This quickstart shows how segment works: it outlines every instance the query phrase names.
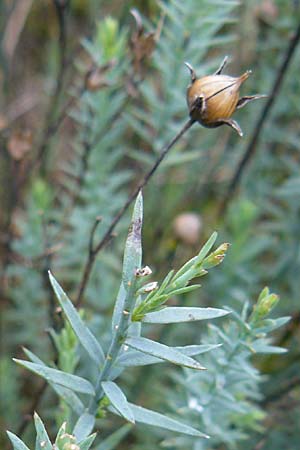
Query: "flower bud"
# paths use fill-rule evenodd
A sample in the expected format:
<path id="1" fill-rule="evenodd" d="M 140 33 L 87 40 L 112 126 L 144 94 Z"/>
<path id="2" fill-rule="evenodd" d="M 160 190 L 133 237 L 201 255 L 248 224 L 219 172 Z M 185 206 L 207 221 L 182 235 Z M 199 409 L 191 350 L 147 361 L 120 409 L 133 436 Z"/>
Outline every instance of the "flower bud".
<path id="1" fill-rule="evenodd" d="M 279 300 L 279 296 L 275 294 L 270 294 L 268 288 L 265 288 L 260 295 L 257 303 L 253 308 L 253 312 L 250 320 L 251 322 L 255 322 L 261 320 L 267 316 L 268 316 L 272 309 L 275 307 Z"/>
<path id="2" fill-rule="evenodd" d="M 212 253 L 204 260 L 201 266 L 204 269 L 208 269 L 212 267 L 214 267 L 220 264 L 224 259 L 227 251 L 230 245 L 229 243 L 224 243 L 221 245 Z"/>

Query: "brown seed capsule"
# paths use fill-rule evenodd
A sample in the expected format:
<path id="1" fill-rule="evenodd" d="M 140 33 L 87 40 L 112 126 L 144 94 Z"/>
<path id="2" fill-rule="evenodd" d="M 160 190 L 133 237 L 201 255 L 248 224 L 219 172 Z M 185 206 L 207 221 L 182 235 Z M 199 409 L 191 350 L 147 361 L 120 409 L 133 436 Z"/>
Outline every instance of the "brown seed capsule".
<path id="1" fill-rule="evenodd" d="M 202 222 L 201 218 L 198 214 L 191 212 L 186 212 L 178 215 L 175 219 L 173 223 L 173 227 L 175 235 L 179 239 L 184 243 L 190 245 L 194 245 L 198 243 L 201 230 L 202 226 Z"/>
<path id="2" fill-rule="evenodd" d="M 230 118 L 235 110 L 244 106 L 251 101 L 260 98 L 265 97 L 265 95 L 257 95 L 247 96 L 239 98 L 239 90 L 241 85 L 249 76 L 252 71 L 248 71 L 239 77 L 233 77 L 226 75 L 222 75 L 221 73 L 227 62 L 227 57 L 226 57 L 215 74 L 198 79 L 193 68 L 190 64 L 185 63 L 189 69 L 191 74 L 191 83 L 187 89 L 187 102 L 191 119 L 200 123 L 206 127 L 217 127 L 225 124 L 236 130 L 240 136 L 243 136 L 242 130 L 236 121 Z"/>

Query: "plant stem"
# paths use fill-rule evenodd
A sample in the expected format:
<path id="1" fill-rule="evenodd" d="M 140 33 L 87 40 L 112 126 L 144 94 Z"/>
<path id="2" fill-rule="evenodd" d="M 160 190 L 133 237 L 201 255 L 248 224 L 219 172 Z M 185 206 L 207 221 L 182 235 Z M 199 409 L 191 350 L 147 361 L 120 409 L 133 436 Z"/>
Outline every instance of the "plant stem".
<path id="1" fill-rule="evenodd" d="M 96 257 L 100 251 L 112 237 L 112 233 L 122 217 L 134 201 L 138 194 L 146 185 L 170 150 L 177 142 L 191 127 L 196 122 L 192 119 L 189 119 L 183 126 L 173 139 L 163 148 L 159 156 L 149 171 L 145 175 L 141 181 L 140 181 L 123 206 L 115 216 L 103 237 L 100 241 L 89 254 L 83 270 L 83 275 L 79 287 L 77 298 L 75 302 L 76 307 L 80 306 L 83 299 L 83 296 L 91 274 Z"/>
<path id="2" fill-rule="evenodd" d="M 113 331 L 113 335 L 109 350 L 108 350 L 103 368 L 99 375 L 96 385 L 95 390 L 96 393 L 94 398 L 90 402 L 88 410 L 90 414 L 96 415 L 99 401 L 103 395 L 103 390 L 101 386 L 102 381 L 109 379 L 110 370 L 118 355 L 127 335 L 127 331 L 130 324 L 131 313 L 135 305 L 136 278 L 135 273 L 130 283 L 128 283 L 127 293 L 124 302 L 123 310 L 118 324 Z"/>

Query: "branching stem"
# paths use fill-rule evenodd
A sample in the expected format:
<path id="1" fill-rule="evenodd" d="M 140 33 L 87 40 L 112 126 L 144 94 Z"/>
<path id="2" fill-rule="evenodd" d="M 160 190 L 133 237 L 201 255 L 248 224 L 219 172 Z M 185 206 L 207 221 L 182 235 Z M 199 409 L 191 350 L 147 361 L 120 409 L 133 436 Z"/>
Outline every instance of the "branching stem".
<path id="1" fill-rule="evenodd" d="M 183 126 L 173 139 L 163 148 L 154 164 L 138 184 L 123 206 L 115 216 L 103 237 L 98 244 L 94 247 L 92 252 L 90 252 L 84 267 L 83 273 L 79 287 L 77 298 L 75 303 L 77 307 L 80 306 L 83 299 L 83 296 L 91 274 L 96 257 L 100 251 L 108 242 L 112 238 L 112 234 L 116 226 L 120 220 L 134 201 L 140 191 L 145 187 L 164 159 L 170 150 L 177 142 L 191 127 L 196 122 L 192 119 L 189 119 Z"/>

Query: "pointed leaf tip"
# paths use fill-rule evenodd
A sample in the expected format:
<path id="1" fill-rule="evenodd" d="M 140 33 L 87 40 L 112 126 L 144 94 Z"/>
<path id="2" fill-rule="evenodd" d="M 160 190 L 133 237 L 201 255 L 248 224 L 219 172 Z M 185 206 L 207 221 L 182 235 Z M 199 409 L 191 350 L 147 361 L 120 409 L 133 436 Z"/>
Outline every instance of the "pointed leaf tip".
<path id="1" fill-rule="evenodd" d="M 189 435 L 208 439 L 209 436 L 201 432 L 196 429 L 177 420 L 161 414 L 157 412 L 150 410 L 134 404 L 129 403 L 135 417 L 136 422 L 140 422 L 149 425 L 166 429 L 172 431 Z"/>
<path id="2" fill-rule="evenodd" d="M 76 375 L 71 374 L 55 369 L 49 367 L 41 364 L 33 363 L 24 360 L 20 360 L 16 358 L 13 358 L 14 362 L 22 366 L 45 379 L 47 382 L 57 384 L 65 387 L 72 390 L 72 391 L 79 392 L 90 395 L 95 395 L 94 387 L 89 381 L 83 378 Z"/>
<path id="3" fill-rule="evenodd" d="M 167 307 L 159 311 L 148 313 L 143 317 L 142 321 L 148 323 L 161 323 L 165 324 L 169 323 L 192 322 L 190 321 L 208 320 L 213 319 L 224 316 L 229 314 L 229 311 L 221 309 L 216 308 L 184 307 Z"/>
<path id="4" fill-rule="evenodd" d="M 20 438 L 13 433 L 9 431 L 7 431 L 7 434 L 13 446 L 13 449 L 16 450 L 30 450 Z"/>
<path id="5" fill-rule="evenodd" d="M 138 337 L 128 337 L 125 342 L 128 346 L 132 348 L 140 351 L 144 353 L 170 362 L 174 364 L 198 370 L 207 370 L 199 362 L 186 355 L 175 349 L 168 346 L 152 340 L 146 338 Z"/>
<path id="6" fill-rule="evenodd" d="M 36 450 L 53 450 L 53 447 L 46 430 L 43 422 L 39 416 L 35 411 L 34 413 L 34 418 L 36 433 Z"/>
<path id="7" fill-rule="evenodd" d="M 143 212 L 143 199 L 141 193 L 137 197 L 135 203 L 132 216 L 131 223 L 128 234 L 125 246 L 124 256 L 123 263 L 123 269 L 122 280 L 124 284 L 125 289 L 127 290 L 129 285 L 132 281 L 135 275 L 136 269 L 140 268 L 142 259 L 142 234 Z"/>
<path id="8" fill-rule="evenodd" d="M 97 365 L 103 364 L 105 359 L 104 353 L 100 344 L 96 338 L 93 334 L 85 324 L 71 301 L 60 285 L 56 280 L 54 276 L 50 272 L 49 277 L 50 281 L 58 301 L 71 326 L 79 341 L 90 357 Z"/>

